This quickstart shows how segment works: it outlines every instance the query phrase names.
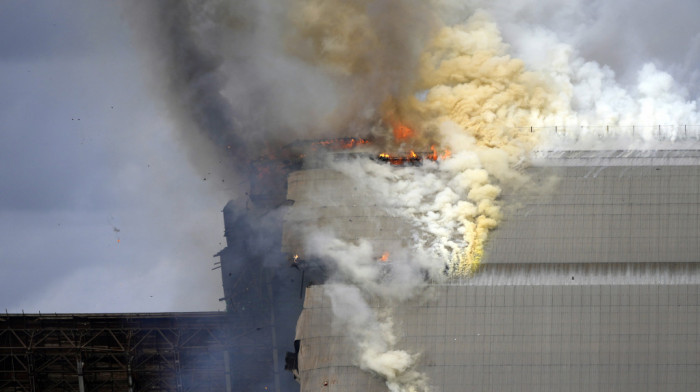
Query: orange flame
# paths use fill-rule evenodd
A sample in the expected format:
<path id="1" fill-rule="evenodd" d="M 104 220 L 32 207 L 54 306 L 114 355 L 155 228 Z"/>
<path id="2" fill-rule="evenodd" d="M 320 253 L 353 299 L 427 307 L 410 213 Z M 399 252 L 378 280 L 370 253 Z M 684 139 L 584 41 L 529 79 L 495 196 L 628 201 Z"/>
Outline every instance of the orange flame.
<path id="1" fill-rule="evenodd" d="M 435 161 L 438 159 L 437 151 L 434 145 L 433 144 L 430 148 L 432 152 L 428 157 L 428 159 Z"/>
<path id="2" fill-rule="evenodd" d="M 417 165 L 421 163 L 422 157 L 415 153 L 416 152 L 411 151 L 409 155 L 403 155 L 393 156 L 386 153 L 382 153 L 378 155 L 378 159 L 381 161 L 387 162 L 393 165 L 397 166 L 407 164 Z"/>
<path id="3" fill-rule="evenodd" d="M 393 131 L 394 137 L 396 141 L 400 141 L 415 137 L 415 132 L 410 128 L 396 121 L 393 127 Z"/>
<path id="4" fill-rule="evenodd" d="M 389 258 L 390 254 L 389 252 L 384 252 L 380 258 L 379 260 L 382 262 L 387 262 Z"/>
<path id="5" fill-rule="evenodd" d="M 314 146 L 321 146 L 333 150 L 340 150 L 351 149 L 357 146 L 366 144 L 370 144 L 369 140 L 361 138 L 356 138 L 342 138 L 321 140 L 314 143 Z"/>

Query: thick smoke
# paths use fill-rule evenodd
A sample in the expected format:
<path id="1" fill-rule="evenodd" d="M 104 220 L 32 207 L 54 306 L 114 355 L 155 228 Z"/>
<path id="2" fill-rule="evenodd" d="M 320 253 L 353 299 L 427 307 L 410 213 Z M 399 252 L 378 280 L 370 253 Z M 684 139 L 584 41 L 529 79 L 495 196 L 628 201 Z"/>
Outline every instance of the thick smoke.
<path id="1" fill-rule="evenodd" d="M 131 2 L 126 11 L 135 28 L 137 44 L 143 47 L 146 61 L 150 67 L 154 92 L 164 101 L 178 139 L 187 150 L 189 159 L 202 174 L 212 172 L 234 185 L 232 196 L 241 196 L 247 188 L 245 182 L 249 174 L 249 162 L 264 156 L 269 157 L 280 147 L 299 139 L 327 137 L 341 134 L 347 129 L 328 127 L 328 119 L 342 97 L 327 75 L 289 55 L 290 48 L 284 42 L 284 31 L 291 22 L 287 16 L 287 8 L 276 2 L 211 0 L 210 1 L 163 1 Z"/>
<path id="2" fill-rule="evenodd" d="M 645 143 L 652 149 L 655 138 L 681 139 L 680 126 L 700 124 L 697 104 L 687 94 L 699 92 L 697 87 L 680 88 L 674 77 L 689 81 L 698 80 L 697 61 L 700 55 L 700 33 L 683 33 L 690 44 L 660 46 L 653 38 L 665 32 L 649 27 L 632 36 L 624 24 L 646 21 L 661 1 L 642 6 L 634 2 L 539 1 L 371 0 L 287 0 L 283 2 L 138 2 L 138 24 L 146 35 L 160 88 L 197 165 L 208 168 L 226 156 L 233 160 L 220 168 L 228 173 L 269 150 L 299 138 L 372 135 L 375 152 L 405 153 L 433 148 L 446 157 L 433 162 L 424 159 L 422 167 L 392 167 L 372 161 L 340 161 L 327 164 L 364 190 L 367 205 L 375 204 L 410 227 L 408 244 L 391 250 L 391 269 L 377 263 L 377 255 L 388 249 L 377 249 L 372 238 L 346 239 L 314 224 L 304 228 L 306 256 L 324 259 L 336 274 L 327 288 L 336 315 L 358 347 L 357 365 L 383 378 L 392 391 L 427 390 L 429 382 L 417 369 L 418 356 L 399 349 L 389 314 L 377 314 L 369 304 L 371 298 L 390 304 L 418 294 L 426 277 L 437 281 L 447 275 L 468 275 L 476 272 L 489 234 L 504 217 L 499 195 L 506 186 L 516 190 L 530 185 L 525 171 L 532 150 L 581 146 L 621 148 L 620 143 Z M 624 134 L 614 146 L 599 138 L 601 128 Z M 668 13 L 687 19 L 693 12 L 670 6 Z"/>
<path id="3" fill-rule="evenodd" d="M 418 60 L 417 74 L 411 78 L 394 79 L 403 86 L 391 90 L 392 95 L 383 97 L 384 119 L 400 121 L 415 129 L 416 136 L 399 147 L 408 149 L 432 144 L 451 151 L 451 157 L 438 163 L 424 162 L 423 168 L 389 168 L 373 162 L 338 162 L 333 164 L 335 169 L 354 181 L 367 187 L 369 197 L 414 227 L 411 248 L 424 257 L 423 261 L 447 264 L 450 275 L 470 275 L 478 266 L 489 231 L 497 227 L 502 215 L 499 197 L 502 187 L 525 187 L 529 181 L 523 171 L 531 151 L 544 143 L 557 143 L 556 135 L 545 128 L 556 126 L 571 133 L 566 142 L 585 140 L 590 126 L 623 127 L 637 125 L 642 140 L 652 140 L 658 124 L 699 124 L 696 104 L 679 94 L 671 76 L 649 63 L 640 68 L 636 86 L 627 89 L 617 82 L 611 69 L 592 61 L 585 61 L 571 46 L 559 41 L 553 32 L 540 28 L 525 35 L 516 42 L 519 53 L 537 49 L 528 62 L 512 57 L 512 47 L 504 42 L 498 25 L 486 11 L 475 10 L 464 22 L 434 26 Z M 392 291 L 380 293 L 377 287 L 385 283 L 377 278 L 376 266 L 372 267 L 369 243 L 361 242 L 362 253 L 355 244 L 347 244 L 332 256 L 326 251 L 332 240 L 309 241 L 306 251 L 334 263 L 341 272 L 341 279 L 352 283 L 369 295 L 391 298 Z M 378 367 L 365 360 L 368 353 L 396 352 L 385 336 L 379 351 L 371 349 L 382 334 L 376 332 L 376 319 L 348 317 L 343 310 L 350 308 L 336 286 L 329 286 L 328 291 L 339 319 L 346 322 L 349 333 L 363 350 L 359 354 L 360 366 L 384 377 L 391 387 L 393 381 Z M 342 62 L 357 53 L 348 45 L 333 46 L 329 56 L 320 58 L 333 68 L 353 63 Z M 408 367 L 397 358 L 393 371 L 414 373 L 413 363 Z M 425 389 L 424 377 L 420 382 L 401 384 L 402 390 Z M 366 69 L 349 67 L 339 69 L 344 73 L 363 76 Z M 364 310 L 369 309 L 365 298 L 355 296 L 357 306 Z M 403 285 L 401 292 L 417 290 L 419 286 Z M 666 138 L 674 139 L 679 136 L 671 129 Z M 359 331 L 373 331 L 371 340 Z M 325 38 L 335 43 L 334 34 Z M 362 34 L 373 36 L 370 28 Z M 350 314 L 365 314 L 358 309 Z M 407 352 L 402 358 L 412 358 Z"/>
<path id="4" fill-rule="evenodd" d="M 370 126 L 380 119 L 396 115 L 385 109 L 394 98 L 410 93 L 417 77 L 418 60 L 422 51 L 438 22 L 429 2 L 421 0 L 362 0 L 354 1 L 332 0 L 290 0 L 292 20 L 296 31 L 287 41 L 289 51 L 320 71 L 327 72 L 338 87 L 340 99 L 338 106 L 326 120 L 326 126 L 348 132 L 345 136 L 366 136 Z"/>
<path id="5" fill-rule="evenodd" d="M 544 78 L 526 70 L 523 63 L 508 56 L 495 24 L 483 13 L 477 13 L 464 25 L 442 27 L 427 44 L 419 60 L 418 75 L 406 93 L 392 98 L 392 110 L 407 117 L 417 134 L 412 144 L 428 143 L 451 151 L 451 157 L 438 163 L 426 161 L 419 170 L 413 167 L 392 168 L 372 161 L 335 162 L 334 168 L 367 189 L 366 197 L 414 227 L 410 248 L 421 262 L 415 263 L 411 258 L 397 258 L 391 267 L 428 271 L 428 276 L 436 280 L 446 265 L 448 273 L 453 275 L 472 274 L 478 266 L 489 231 L 496 227 L 502 216 L 498 202 L 502 182 L 518 187 L 527 181 L 518 169 L 527 153 L 537 142 L 536 134 L 519 132 L 515 127 L 527 125 L 553 114 L 552 103 L 555 99 Z M 392 335 L 379 334 L 376 319 L 355 316 L 364 312 L 354 311 L 343 317 L 348 304 L 338 302 L 337 286 L 329 285 L 327 289 L 339 319 L 346 322 L 349 333 L 361 349 L 358 355 L 359 366 L 385 378 L 389 387 L 396 390 L 427 390 L 425 378 L 414 370 L 413 354 L 394 349 Z M 362 241 L 362 252 L 352 244 L 344 244 L 342 251 L 328 254 L 333 241 L 313 239 L 307 246 L 307 252 L 331 262 L 342 272 L 340 279 L 352 283 L 370 296 L 386 299 L 398 295 L 417 294 L 421 280 L 397 287 L 378 277 L 377 251 Z M 356 307 L 370 309 L 363 297 L 357 296 Z M 368 361 L 369 356 L 385 358 L 381 363 Z M 406 382 L 396 384 L 395 377 L 407 378 Z M 391 364 L 391 378 L 384 369 Z"/>
<path id="6" fill-rule="evenodd" d="M 130 14 L 137 28 L 144 30 L 145 34 L 138 35 L 142 43 L 147 48 L 156 78 L 154 85 L 165 99 L 167 106 L 177 128 L 179 138 L 189 150 L 189 157 L 200 171 L 208 172 L 213 169 L 219 169 L 217 174 L 223 178 L 233 179 L 232 175 L 220 169 L 233 161 L 222 162 L 231 156 L 241 156 L 243 162 L 252 157 L 247 154 L 242 121 L 227 98 L 221 93 L 226 81 L 221 68 L 221 57 L 205 45 L 202 34 L 198 31 L 200 20 L 210 11 L 206 5 L 194 6 L 186 2 L 162 2 L 139 2 L 132 5 Z"/>

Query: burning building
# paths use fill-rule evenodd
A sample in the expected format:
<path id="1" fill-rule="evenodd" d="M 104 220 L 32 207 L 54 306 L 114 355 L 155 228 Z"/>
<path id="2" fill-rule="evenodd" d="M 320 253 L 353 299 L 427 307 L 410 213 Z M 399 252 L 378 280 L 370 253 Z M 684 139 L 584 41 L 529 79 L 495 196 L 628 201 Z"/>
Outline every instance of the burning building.
<path id="1" fill-rule="evenodd" d="M 446 154 L 410 152 L 391 156 L 365 149 L 306 149 L 285 173 L 286 183 L 269 189 L 279 196 L 284 188 L 287 196 L 276 200 L 275 225 L 279 225 L 279 242 L 268 241 L 271 253 L 283 252 L 277 263 L 248 261 L 266 279 L 254 289 L 263 291 L 251 297 L 249 308 L 264 309 L 261 318 L 275 330 L 274 338 L 259 339 L 260 352 L 274 369 L 284 388 L 296 389 L 280 371 L 283 361 L 301 385 L 301 390 L 488 390 L 597 389 L 636 390 L 691 389 L 700 383 L 697 363 L 700 281 L 698 233 L 700 229 L 700 157 L 695 140 L 675 141 L 658 150 L 578 149 L 536 152 L 526 172 L 530 187 L 507 189 L 499 197 L 505 216 L 484 244 L 481 261 L 465 274 L 444 262 L 437 270 L 413 261 L 405 251 L 421 241 L 416 232 L 415 220 L 403 213 L 399 195 L 375 194 L 353 171 L 366 164 L 392 175 L 392 185 L 407 172 L 431 172 L 450 159 Z M 233 280 L 246 282 L 246 293 L 257 283 L 246 274 L 227 279 L 226 260 L 222 257 L 225 290 Z M 244 319 L 245 314 L 235 302 L 245 296 L 227 290 L 227 305 Z M 237 233 L 253 231 L 236 222 Z M 252 240 L 238 234 L 238 242 L 250 244 Z M 270 308 L 265 308 L 259 298 L 267 298 Z M 269 203 L 257 211 L 271 212 Z M 227 226 L 235 220 L 226 214 Z M 295 144 L 313 146 L 316 141 Z"/>
<path id="2" fill-rule="evenodd" d="M 687 128 L 669 124 L 700 124 L 697 105 L 654 60 L 619 82 L 611 68 L 586 58 L 572 44 L 604 37 L 604 44 L 586 51 L 630 55 L 609 44 L 611 36 L 630 37 L 638 34 L 593 34 L 581 39 L 604 2 L 591 2 L 591 8 L 560 12 L 557 4 L 400 0 L 180 1 L 128 2 L 138 43 L 153 67 L 152 82 L 195 169 L 222 180 L 234 198 L 224 209 L 226 248 L 219 252 L 229 335 L 223 370 L 233 369 L 223 385 L 220 378 L 209 388 L 295 390 L 299 387 L 283 368 L 293 371 L 303 390 L 483 390 L 698 389 L 698 272 L 698 147 L 675 144 L 661 148 L 653 139 L 660 135 L 674 141 L 687 136 Z M 85 320 L 52 337 L 54 344 L 68 343 L 67 354 L 48 359 L 19 337 L 43 336 L 41 330 L 23 328 L 28 319 L 7 315 L 1 332 L 3 388 L 30 389 L 17 381 L 57 379 L 69 386 L 113 380 L 116 389 L 129 385 L 129 348 L 111 337 L 134 335 L 127 327 L 105 334 L 100 321 L 84 329 Z M 553 29 L 526 20 L 533 13 L 563 25 L 579 15 L 584 20 L 561 41 Z M 600 124 L 631 130 L 632 138 L 615 147 L 591 129 Z M 151 353 L 166 343 L 163 366 L 178 367 L 177 346 L 156 338 Z M 35 378 L 34 359 L 61 364 L 49 378 Z M 563 143 L 548 149 L 549 136 L 561 133 L 585 139 L 583 144 Z M 90 349 L 63 336 L 92 334 Z M 116 374 L 97 374 L 88 380 L 82 370 L 100 370 L 121 366 Z M 694 77 L 692 55 L 679 68 Z M 148 379 L 136 377 L 135 385 L 149 386 Z M 41 316 L 28 322 L 53 325 Z M 667 49 L 682 46 L 659 39 Z M 110 355 L 82 355 L 105 349 Z M 645 18 L 642 31 L 653 31 Z"/>
<path id="3" fill-rule="evenodd" d="M 533 183 L 550 184 L 545 192 L 503 193 L 508 213 L 485 245 L 484 260 L 472 274 L 417 284 L 408 299 L 387 295 L 379 291 L 354 290 L 353 277 L 308 287 L 296 334 L 299 345 L 297 374 L 303 391 L 412 390 L 631 390 L 690 390 L 700 385 L 698 333 L 700 294 L 700 246 L 695 239 L 700 235 L 700 156 L 695 148 L 653 151 L 579 150 L 542 153 L 529 170 Z M 413 239 L 399 214 L 390 214 L 356 189 L 357 183 L 333 170 L 315 168 L 290 174 L 288 196 L 294 203 L 285 221 L 283 249 L 297 249 L 298 243 L 291 234 L 304 225 L 300 216 L 315 220 L 314 225 L 340 233 L 337 237 L 355 243 L 369 237 L 375 249 L 389 249 Z M 385 276 L 374 277 L 379 285 L 390 284 Z M 328 263 L 341 271 L 344 266 Z M 376 264 L 385 263 L 379 255 Z"/>
<path id="4" fill-rule="evenodd" d="M 225 208 L 227 246 L 220 254 L 227 309 L 236 315 L 243 385 L 283 385 L 282 363 L 295 372 L 303 390 L 446 390 L 629 389 L 687 389 L 697 386 L 697 335 L 688 329 L 697 319 L 696 244 L 696 147 L 660 146 L 654 138 L 683 139 L 688 131 L 674 124 L 700 124 L 695 101 L 687 100 L 670 75 L 648 62 L 623 85 L 610 68 L 589 60 L 547 28 L 526 23 L 507 26 L 505 38 L 499 25 L 507 8 L 480 2 L 293 0 L 285 3 L 189 2 L 143 6 L 152 18 L 142 25 L 159 72 L 154 72 L 197 166 L 232 173 L 241 194 Z M 581 139 L 550 146 L 552 135 Z M 615 143 L 600 133 L 617 128 Z M 516 7 L 514 20 L 528 13 Z"/>

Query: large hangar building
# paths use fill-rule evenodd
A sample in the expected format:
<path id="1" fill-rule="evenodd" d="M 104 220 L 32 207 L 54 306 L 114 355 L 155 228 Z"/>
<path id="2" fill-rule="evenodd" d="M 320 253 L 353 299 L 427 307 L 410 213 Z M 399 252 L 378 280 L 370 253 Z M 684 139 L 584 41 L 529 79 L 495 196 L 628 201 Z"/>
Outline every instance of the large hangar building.
<path id="1" fill-rule="evenodd" d="M 392 309 L 399 348 L 419 354 L 417 369 L 427 375 L 435 391 L 668 391 L 695 390 L 700 387 L 700 195 L 700 154 L 696 149 L 650 151 L 564 151 L 540 154 L 531 172 L 536 182 L 557 178 L 550 193 L 526 195 L 504 195 L 505 202 L 515 201 L 488 243 L 484 263 L 473 277 L 430 286 L 429 291 Z M 298 375 L 302 391 L 384 391 L 388 388 L 380 377 L 360 369 L 354 359 L 355 348 L 336 319 L 323 284 L 309 287 L 296 331 L 299 342 Z M 335 204 L 357 206 L 363 203 L 337 176 L 321 169 L 291 174 L 288 197 L 303 206 L 304 193 L 295 189 L 320 189 L 331 178 Z M 347 233 L 367 233 L 388 227 L 365 224 L 372 215 L 354 216 L 352 212 L 366 209 L 315 207 L 324 209 L 323 220 L 345 222 Z M 381 300 L 371 304 L 381 310 Z"/>

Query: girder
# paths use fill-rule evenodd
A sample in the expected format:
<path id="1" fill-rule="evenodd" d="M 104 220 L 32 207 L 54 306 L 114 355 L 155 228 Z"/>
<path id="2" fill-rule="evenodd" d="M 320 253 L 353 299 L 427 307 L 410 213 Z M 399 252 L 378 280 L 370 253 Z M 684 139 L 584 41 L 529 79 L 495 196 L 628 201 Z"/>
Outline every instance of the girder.
<path id="1" fill-rule="evenodd" d="M 40 315 L 36 314 L 7 314 L 0 317 L 0 392 L 35 391 L 79 391 L 79 363 L 82 364 L 82 375 L 85 391 L 99 392 L 118 391 L 224 391 L 226 386 L 225 374 L 232 372 L 226 369 L 224 356 L 233 351 L 231 328 L 234 324 L 229 314 L 218 312 L 193 313 Z"/>

